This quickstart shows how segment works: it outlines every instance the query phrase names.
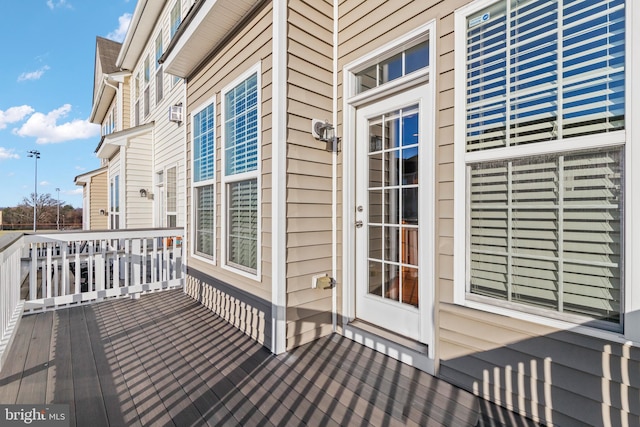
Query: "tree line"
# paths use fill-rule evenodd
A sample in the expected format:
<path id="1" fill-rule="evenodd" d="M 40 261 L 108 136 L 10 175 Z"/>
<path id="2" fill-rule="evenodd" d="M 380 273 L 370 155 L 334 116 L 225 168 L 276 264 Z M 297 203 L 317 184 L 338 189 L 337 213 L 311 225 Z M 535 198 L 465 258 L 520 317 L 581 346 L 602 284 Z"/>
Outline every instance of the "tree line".
<path id="1" fill-rule="evenodd" d="M 0 208 L 0 229 L 9 230 L 33 230 L 34 202 L 36 206 L 36 221 L 38 230 L 47 230 L 66 229 L 82 229 L 82 209 L 73 207 L 65 202 L 54 199 L 50 193 L 36 195 L 32 193 L 29 198 L 25 197 L 21 203 L 14 207 Z M 58 205 L 59 207 L 59 217 L 58 214 Z"/>

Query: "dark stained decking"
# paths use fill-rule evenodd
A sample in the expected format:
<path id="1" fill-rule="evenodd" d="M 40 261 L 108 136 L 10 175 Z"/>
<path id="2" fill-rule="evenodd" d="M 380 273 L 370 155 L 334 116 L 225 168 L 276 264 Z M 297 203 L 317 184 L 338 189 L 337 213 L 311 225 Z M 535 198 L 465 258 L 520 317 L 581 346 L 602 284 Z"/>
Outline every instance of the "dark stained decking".
<path id="1" fill-rule="evenodd" d="M 70 404 L 71 426 L 232 426 L 366 426 L 412 425 L 417 426 L 534 426 L 531 422 L 479 399 L 467 392 L 340 336 L 333 335 L 276 356 L 178 290 L 143 295 L 139 300 L 120 299 L 23 317 L 6 365 L 0 374 L 0 404 L 23 403 L 28 404 L 57 403 Z"/>

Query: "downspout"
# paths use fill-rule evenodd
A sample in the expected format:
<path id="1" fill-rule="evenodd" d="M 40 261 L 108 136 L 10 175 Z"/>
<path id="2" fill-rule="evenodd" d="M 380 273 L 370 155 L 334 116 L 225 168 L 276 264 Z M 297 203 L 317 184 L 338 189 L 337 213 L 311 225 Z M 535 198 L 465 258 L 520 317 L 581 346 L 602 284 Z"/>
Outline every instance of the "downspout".
<path id="1" fill-rule="evenodd" d="M 337 174 L 338 150 L 338 139 L 337 135 L 338 121 L 338 34 L 339 0 L 334 0 L 333 5 L 333 79 L 332 122 L 335 128 L 332 151 L 332 276 L 333 280 L 332 293 L 332 323 L 333 331 L 337 332 L 337 270 L 338 266 L 337 239 L 338 232 L 337 231 L 337 187 L 338 183 Z"/>
<path id="2" fill-rule="evenodd" d="M 287 111 L 286 107 L 287 85 L 286 77 L 287 43 L 287 0 L 273 0 L 273 7 L 272 44 L 273 44 L 272 89 L 272 200 L 272 278 L 271 351 L 276 354 L 283 353 L 286 349 L 286 290 L 287 286 L 286 273 L 286 146 Z"/>
<path id="3" fill-rule="evenodd" d="M 183 124 L 186 124 L 183 128 L 183 170 L 185 171 L 184 178 L 184 200 L 183 223 L 183 240 L 182 249 L 183 253 L 182 257 L 183 281 L 183 292 L 187 293 L 187 278 L 188 262 L 189 258 L 187 254 L 190 247 L 190 243 L 188 239 L 188 232 L 187 227 L 189 216 L 189 207 L 187 201 L 189 197 L 189 191 L 188 178 L 186 174 L 187 166 L 187 128 L 186 123 L 188 122 L 187 117 L 187 81 L 185 77 L 183 81 Z M 193 204 L 193 196 L 190 199 L 191 204 Z M 179 179 L 178 175 L 175 179 Z M 179 171 L 180 167 L 176 170 Z"/>

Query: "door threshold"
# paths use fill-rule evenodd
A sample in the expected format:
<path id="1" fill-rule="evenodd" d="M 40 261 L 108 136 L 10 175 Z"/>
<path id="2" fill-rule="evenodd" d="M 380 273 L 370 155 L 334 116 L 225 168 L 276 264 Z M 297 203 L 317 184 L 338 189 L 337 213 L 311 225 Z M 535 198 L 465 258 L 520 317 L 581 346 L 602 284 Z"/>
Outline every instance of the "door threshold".
<path id="1" fill-rule="evenodd" d="M 361 320 L 355 320 L 344 326 L 343 331 L 344 336 L 367 347 L 371 348 L 390 357 L 428 373 L 434 376 L 435 370 L 435 365 L 434 360 L 429 358 L 427 345 Z"/>

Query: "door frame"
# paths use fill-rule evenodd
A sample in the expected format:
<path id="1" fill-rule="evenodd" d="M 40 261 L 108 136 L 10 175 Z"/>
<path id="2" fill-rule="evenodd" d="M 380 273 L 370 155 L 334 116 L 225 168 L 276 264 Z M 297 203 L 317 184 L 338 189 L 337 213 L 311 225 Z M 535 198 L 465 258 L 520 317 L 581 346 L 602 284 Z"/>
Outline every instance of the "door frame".
<path id="1" fill-rule="evenodd" d="M 343 155 L 343 203 L 342 216 L 343 220 L 342 235 L 343 247 L 342 321 L 343 327 L 356 319 L 356 240 L 355 236 L 356 208 L 356 146 L 358 125 L 356 119 L 358 107 L 374 101 L 386 98 L 418 86 L 424 90 L 424 108 L 426 113 L 422 120 L 426 120 L 423 149 L 420 153 L 424 173 L 421 180 L 432 198 L 421 201 L 420 207 L 425 213 L 425 223 L 420 225 L 421 236 L 432 236 L 428 240 L 420 239 L 420 269 L 426 271 L 423 275 L 429 282 L 420 298 L 421 310 L 420 341 L 428 345 L 428 358 L 435 359 L 435 289 L 437 282 L 435 267 L 436 252 L 435 219 L 436 180 L 435 141 L 436 115 L 435 103 L 436 95 L 436 25 L 434 20 L 348 64 L 343 69 L 343 140 L 341 144 Z M 373 60 L 426 35 L 430 38 L 429 55 L 429 67 L 420 70 L 361 94 L 355 95 L 355 74 Z"/>

